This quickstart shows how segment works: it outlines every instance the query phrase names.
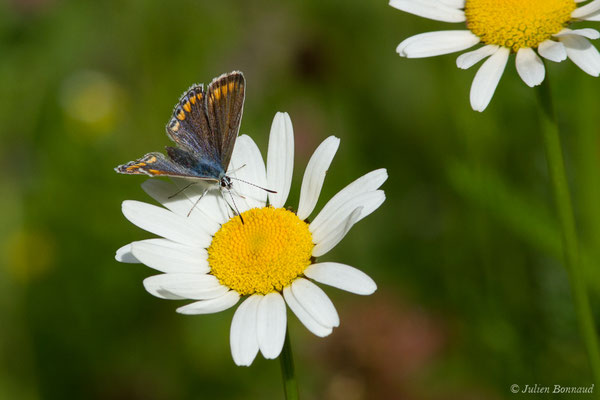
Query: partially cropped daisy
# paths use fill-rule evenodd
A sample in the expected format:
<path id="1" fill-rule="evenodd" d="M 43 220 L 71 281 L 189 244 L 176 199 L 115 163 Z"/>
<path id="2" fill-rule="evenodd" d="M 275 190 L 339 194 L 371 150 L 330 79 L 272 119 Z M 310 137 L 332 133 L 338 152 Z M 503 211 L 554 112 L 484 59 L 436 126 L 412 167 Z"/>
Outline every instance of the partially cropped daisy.
<path id="1" fill-rule="evenodd" d="M 571 23 L 582 21 L 600 21 L 600 0 L 589 1 L 581 0 L 391 0 L 390 5 L 403 11 L 434 20 L 455 23 L 464 23 L 467 29 L 430 32 L 410 37 L 398 45 L 397 52 L 403 57 L 420 58 L 452 53 L 468 49 L 479 44 L 483 45 L 474 51 L 460 55 L 457 60 L 457 67 L 466 69 L 487 58 L 476 74 L 471 88 L 470 101 L 474 110 L 483 111 L 491 100 L 511 53 L 516 53 L 516 68 L 523 81 L 530 87 L 538 86 L 545 78 L 545 66 L 538 55 L 557 63 L 569 58 L 586 73 L 596 77 L 600 75 L 600 53 L 587 39 L 600 39 L 600 33 L 592 28 L 569 30 Z"/>
<path id="2" fill-rule="evenodd" d="M 326 139 L 314 152 L 304 173 L 297 212 L 284 207 L 290 190 L 293 169 L 294 143 L 292 124 L 287 114 L 279 113 L 274 118 L 270 136 L 266 167 L 258 148 L 252 139 L 247 135 L 238 136 L 227 175 L 276 191 L 272 193 L 237 181 L 235 202 L 243 218 L 230 216 L 231 211 L 218 192 L 209 192 L 194 206 L 204 190 L 192 186 L 173 196 L 189 182 L 174 179 L 173 183 L 150 179 L 141 187 L 163 207 L 136 201 L 123 201 L 122 210 L 126 218 L 139 227 L 161 237 L 131 243 L 118 250 L 116 259 L 123 262 L 140 262 L 161 272 L 144 280 L 145 289 L 155 296 L 165 299 L 196 300 L 177 309 L 181 314 L 205 314 L 223 311 L 242 301 L 233 317 L 230 333 L 231 351 L 235 364 L 249 366 L 259 351 L 268 359 L 277 358 L 282 350 L 286 331 L 286 304 L 310 332 L 322 337 L 329 335 L 339 324 L 339 317 L 333 304 L 316 282 L 366 296 L 377 290 L 374 281 L 364 273 L 350 266 L 333 262 L 317 262 L 316 258 L 325 255 L 341 241 L 353 225 L 377 209 L 385 200 L 384 192 L 378 189 L 388 177 L 385 169 L 372 171 L 347 186 L 329 200 L 312 221 L 307 221 L 317 203 L 326 173 L 339 146 L 339 139 L 333 136 Z"/>

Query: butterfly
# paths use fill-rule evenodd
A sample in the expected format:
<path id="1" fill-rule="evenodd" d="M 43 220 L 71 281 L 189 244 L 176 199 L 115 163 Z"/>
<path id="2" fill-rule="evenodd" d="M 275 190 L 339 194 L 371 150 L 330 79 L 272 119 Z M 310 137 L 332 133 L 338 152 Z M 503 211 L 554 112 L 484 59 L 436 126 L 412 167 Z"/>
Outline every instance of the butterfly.
<path id="1" fill-rule="evenodd" d="M 231 190 L 233 186 L 232 178 L 226 174 L 241 123 L 245 94 L 246 83 L 242 72 L 236 71 L 214 78 L 205 91 L 202 84 L 194 85 L 185 92 L 176 105 L 171 118 L 166 127 L 167 135 L 175 142 L 176 147 L 166 146 L 167 155 L 157 152 L 148 153 L 141 158 L 116 167 L 114 171 L 124 174 L 177 177 L 190 179 L 192 184 L 202 182 L 207 186 L 199 200 L 211 189 Z M 273 191 L 261 187 L 269 193 Z"/>

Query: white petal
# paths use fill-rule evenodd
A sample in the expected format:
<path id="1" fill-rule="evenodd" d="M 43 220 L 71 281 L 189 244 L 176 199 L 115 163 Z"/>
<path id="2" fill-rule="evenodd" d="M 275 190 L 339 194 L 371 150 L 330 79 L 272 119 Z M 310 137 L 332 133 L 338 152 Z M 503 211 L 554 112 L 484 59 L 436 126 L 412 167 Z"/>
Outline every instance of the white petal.
<path id="1" fill-rule="evenodd" d="M 267 158 L 267 188 L 278 192 L 268 194 L 270 203 L 273 207 L 278 208 L 284 207 L 289 194 L 292 180 L 294 156 L 294 143 L 293 128 L 291 120 L 287 113 L 278 112 L 274 118 L 271 128 Z"/>
<path id="2" fill-rule="evenodd" d="M 183 299 L 205 300 L 219 297 L 227 293 L 229 289 L 219 283 L 218 279 L 212 275 L 202 274 L 174 273 L 168 273 L 149 277 L 144 280 L 144 286 L 148 292 L 158 297 L 169 299 L 173 297 Z"/>
<path id="3" fill-rule="evenodd" d="M 239 301 L 240 295 L 236 292 L 231 290 L 219 297 L 208 300 L 203 300 L 192 303 L 185 306 L 179 307 L 176 311 L 181 314 L 189 315 L 208 314 L 215 313 L 226 310 L 234 306 Z"/>
<path id="4" fill-rule="evenodd" d="M 327 327 L 338 327 L 340 322 L 338 314 L 333 304 L 325 292 L 316 285 L 308 280 L 303 278 L 297 278 L 290 286 L 294 296 L 306 311 L 320 324 Z"/>
<path id="5" fill-rule="evenodd" d="M 566 60 L 567 54 L 563 44 L 559 42 L 551 40 L 547 40 L 538 45 L 538 51 L 541 56 L 551 61 L 556 62 L 560 62 Z"/>
<path id="6" fill-rule="evenodd" d="M 559 39 L 565 46 L 568 56 L 577 66 L 590 75 L 597 77 L 600 75 L 600 55 L 597 50 L 585 37 L 570 35 L 559 38 Z"/>
<path id="7" fill-rule="evenodd" d="M 496 52 L 500 48 L 496 45 L 486 45 L 476 50 L 462 54 L 456 59 L 457 67 L 463 69 L 467 69 L 476 64 L 485 58 L 490 56 Z"/>
<path id="8" fill-rule="evenodd" d="M 284 343 L 287 321 L 286 309 L 284 300 L 280 294 L 275 291 L 264 296 L 260 301 L 257 313 L 257 335 L 259 347 L 261 352 L 266 359 L 273 359 L 278 357 L 281 352 Z"/>
<path id="9" fill-rule="evenodd" d="M 429 57 L 457 52 L 468 49 L 480 42 L 480 38 L 467 30 L 457 30 L 455 31 L 440 31 L 423 33 L 408 38 L 399 44 L 396 50 L 401 56 L 411 58 L 418 58 Z"/>
<path id="10" fill-rule="evenodd" d="M 165 273 L 197 273 L 201 274 L 206 273 L 210 270 L 207 259 L 208 255 L 206 249 L 176 243 L 166 239 L 150 239 L 132 243 L 132 253 L 139 261 L 152 268 Z"/>
<path id="11" fill-rule="evenodd" d="M 472 108 L 476 111 L 483 111 L 489 104 L 491 100 L 502 75 L 506 65 L 510 52 L 508 48 L 500 47 L 498 51 L 485 61 L 478 71 L 472 84 L 470 96 L 471 104 Z"/>
<path id="12" fill-rule="evenodd" d="M 524 82 L 530 87 L 535 87 L 542 83 L 545 76 L 545 68 L 542 61 L 535 52 L 535 51 L 530 48 L 522 48 L 518 50 L 516 57 L 516 68 L 519 75 Z"/>
<path id="13" fill-rule="evenodd" d="M 178 300 L 186 299 L 185 297 L 179 296 L 172 293 L 163 288 L 160 284 L 160 277 L 166 276 L 168 274 L 162 274 L 149 277 L 143 280 L 143 284 L 144 288 L 152 295 L 163 299 Z"/>
<path id="14" fill-rule="evenodd" d="M 309 226 L 312 236 L 313 242 L 317 245 L 324 241 L 329 240 L 336 230 L 341 221 L 346 220 L 351 213 L 358 208 L 361 208 L 361 212 L 354 223 L 359 221 L 369 215 L 379 207 L 385 200 L 385 193 L 381 190 L 377 190 L 371 192 L 363 193 L 350 198 L 344 203 L 338 205 L 336 208 L 329 211 L 329 215 L 325 216 L 323 223 L 315 226 L 311 223 Z"/>
<path id="15" fill-rule="evenodd" d="M 311 231 L 319 229 L 324 223 L 328 223 L 332 215 L 338 208 L 358 195 L 368 192 L 377 190 L 388 178 L 387 169 L 378 169 L 367 174 L 357 179 L 348 185 L 334 196 L 328 202 L 310 224 Z"/>
<path id="16" fill-rule="evenodd" d="M 250 366 L 257 354 L 259 349 L 257 338 L 257 310 L 262 296 L 258 295 L 252 295 L 241 304 L 236 311 L 233 317 L 230 332 L 230 345 L 233 359 L 237 366 Z"/>
<path id="17" fill-rule="evenodd" d="M 215 222 L 205 213 L 203 208 L 199 207 L 194 208 L 194 204 L 183 192 L 177 193 L 181 190 L 175 184 L 156 179 L 149 179 L 142 184 L 143 190 L 154 199 L 173 212 L 188 219 L 190 223 L 203 229 L 207 234 L 212 235 L 221 227 Z"/>
<path id="18" fill-rule="evenodd" d="M 458 9 L 442 3 L 437 0 L 391 0 L 389 4 L 395 8 L 415 15 L 434 20 L 446 22 L 465 22 L 465 16 L 464 11 Z"/>
<path id="19" fill-rule="evenodd" d="M 230 218 L 229 213 L 230 211 L 227 204 L 224 200 L 218 186 L 212 183 L 194 182 L 187 179 L 177 178 L 170 178 L 179 190 L 185 189 L 182 192 L 190 201 L 194 207 L 192 215 L 199 209 L 215 223 L 219 225 L 223 224 Z M 191 187 L 189 183 L 194 183 Z"/>
<path id="20" fill-rule="evenodd" d="M 571 17 L 575 19 L 588 19 L 588 17 L 600 11 L 600 0 L 595 0 L 585 5 L 577 8 L 572 12 Z"/>
<path id="21" fill-rule="evenodd" d="M 123 246 L 116 251 L 115 259 L 120 262 L 127 263 L 138 263 L 142 262 L 135 258 L 131 251 L 131 243 L 124 246 Z"/>
<path id="22" fill-rule="evenodd" d="M 292 292 L 290 287 L 288 286 L 284 288 L 283 293 L 286 302 L 292 311 L 306 328 L 315 335 L 319 337 L 323 337 L 327 336 L 332 333 L 332 327 L 327 327 L 317 322 L 315 318 L 309 314 L 307 310 L 300 304 Z"/>
<path id="23" fill-rule="evenodd" d="M 352 212 L 348 217 L 338 222 L 331 231 L 329 237 L 315 245 L 312 254 L 315 257 L 319 257 L 325 254 L 335 247 L 345 236 L 351 228 L 358 220 L 362 212 L 362 207 L 359 207 Z"/>
<path id="24" fill-rule="evenodd" d="M 569 35 L 573 35 L 582 36 L 592 40 L 599 39 L 600 37 L 600 32 L 594 29 L 588 28 L 572 30 L 566 28 L 557 34 L 553 35 L 555 37 L 560 37 Z"/>
<path id="25" fill-rule="evenodd" d="M 592 14 L 583 18 L 584 20 L 589 21 L 600 21 L 600 12 L 598 12 L 593 14 Z"/>
<path id="26" fill-rule="evenodd" d="M 305 171 L 302 183 L 298 210 L 297 215 L 301 220 L 308 218 L 314 209 L 320 194 L 326 174 L 335 155 L 339 146 L 340 139 L 334 136 L 330 136 L 322 142 L 312 155 L 309 161 Z"/>
<path id="27" fill-rule="evenodd" d="M 266 203 L 267 193 L 265 190 L 255 186 L 266 187 L 266 176 L 265 165 L 259 149 L 255 142 L 247 135 L 242 135 L 237 138 L 233 152 L 231 161 L 228 174 L 231 177 L 239 179 L 248 183 L 237 181 L 233 182 L 234 193 L 243 197 L 236 201 L 241 213 L 251 208 L 264 207 Z"/>
<path id="28" fill-rule="evenodd" d="M 464 9 L 465 5 L 465 0 L 440 0 L 440 2 L 451 7 L 460 9 Z"/>
<path id="29" fill-rule="evenodd" d="M 193 225 L 185 218 L 160 207 L 137 201 L 127 200 L 122 203 L 122 211 L 125 217 L 131 222 L 142 229 L 176 242 L 194 246 L 207 247 L 210 245 L 212 238 L 207 234 Z"/>
<path id="30" fill-rule="evenodd" d="M 342 290 L 361 295 L 369 295 L 375 292 L 377 288 L 376 283 L 367 275 L 363 272 L 350 266 L 338 263 L 328 262 L 314 264 L 308 267 L 304 272 L 306 276 L 316 281 Z"/>

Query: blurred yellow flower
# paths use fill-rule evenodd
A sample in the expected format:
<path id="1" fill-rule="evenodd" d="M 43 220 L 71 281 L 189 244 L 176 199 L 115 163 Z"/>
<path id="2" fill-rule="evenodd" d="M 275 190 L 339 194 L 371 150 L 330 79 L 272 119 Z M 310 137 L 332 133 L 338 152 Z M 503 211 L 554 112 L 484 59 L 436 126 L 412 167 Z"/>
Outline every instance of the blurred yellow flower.
<path id="1" fill-rule="evenodd" d="M 36 278 L 42 276 L 49 271 L 54 263 L 55 257 L 55 242 L 53 236 L 41 230 L 23 230 L 14 231 L 8 238 L 5 249 L 6 265 L 9 274 L 16 280 L 23 283 L 27 283 Z"/>

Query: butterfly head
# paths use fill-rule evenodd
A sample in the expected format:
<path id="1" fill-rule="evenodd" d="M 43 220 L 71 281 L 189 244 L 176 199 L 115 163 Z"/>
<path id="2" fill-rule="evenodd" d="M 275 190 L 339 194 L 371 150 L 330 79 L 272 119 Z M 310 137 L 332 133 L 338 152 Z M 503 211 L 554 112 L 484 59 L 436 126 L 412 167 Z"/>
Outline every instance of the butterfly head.
<path id="1" fill-rule="evenodd" d="M 223 176 L 220 180 L 220 185 L 221 189 L 224 189 L 231 190 L 233 185 L 232 186 L 232 181 L 230 177 L 226 176 Z"/>

